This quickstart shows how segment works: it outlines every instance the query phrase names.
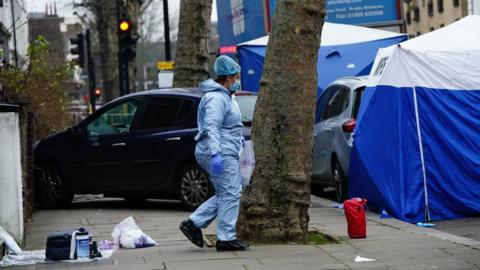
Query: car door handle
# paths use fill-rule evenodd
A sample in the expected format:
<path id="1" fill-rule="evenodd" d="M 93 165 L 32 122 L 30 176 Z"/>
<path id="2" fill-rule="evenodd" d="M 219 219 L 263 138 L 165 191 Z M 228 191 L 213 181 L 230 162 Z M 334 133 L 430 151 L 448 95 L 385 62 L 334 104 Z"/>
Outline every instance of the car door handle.
<path id="1" fill-rule="evenodd" d="M 325 128 L 325 131 L 329 133 L 332 132 L 332 128 Z"/>
<path id="2" fill-rule="evenodd" d="M 181 137 L 171 137 L 169 138 L 168 138 L 164 141 L 180 141 L 181 139 Z"/>
<path id="3" fill-rule="evenodd" d="M 125 146 L 127 144 L 123 142 L 121 143 L 117 143 L 110 145 L 113 147 Z"/>

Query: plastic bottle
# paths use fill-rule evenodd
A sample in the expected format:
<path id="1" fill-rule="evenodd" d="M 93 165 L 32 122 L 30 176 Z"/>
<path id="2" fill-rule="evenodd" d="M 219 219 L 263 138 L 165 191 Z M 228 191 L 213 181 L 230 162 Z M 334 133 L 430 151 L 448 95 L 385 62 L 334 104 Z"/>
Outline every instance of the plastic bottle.
<path id="1" fill-rule="evenodd" d="M 75 238 L 76 240 L 76 251 L 77 259 L 88 259 L 90 256 L 90 237 L 88 231 L 84 229 L 86 228 L 81 227 L 76 234 Z"/>

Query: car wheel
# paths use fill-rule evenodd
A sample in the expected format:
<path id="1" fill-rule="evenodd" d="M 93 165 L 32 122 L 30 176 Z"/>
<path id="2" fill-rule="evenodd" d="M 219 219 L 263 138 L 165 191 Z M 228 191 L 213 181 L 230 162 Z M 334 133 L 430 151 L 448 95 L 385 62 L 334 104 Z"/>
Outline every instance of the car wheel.
<path id="1" fill-rule="evenodd" d="M 179 175 L 179 196 L 183 206 L 189 210 L 194 210 L 210 197 L 212 196 L 213 192 L 213 187 L 208 179 L 208 175 L 199 165 L 195 164 L 191 164 L 183 169 Z"/>
<path id="2" fill-rule="evenodd" d="M 61 208 L 69 206 L 73 198 L 73 193 L 67 190 L 65 180 L 58 171 L 52 168 L 41 168 L 36 171 L 35 192 L 35 198 L 38 205 L 43 208 Z"/>
<path id="3" fill-rule="evenodd" d="M 347 199 L 348 193 L 348 184 L 345 176 L 338 160 L 334 158 L 334 161 L 332 165 L 332 170 L 334 181 L 335 194 L 335 198 L 338 202 L 342 202 Z"/>

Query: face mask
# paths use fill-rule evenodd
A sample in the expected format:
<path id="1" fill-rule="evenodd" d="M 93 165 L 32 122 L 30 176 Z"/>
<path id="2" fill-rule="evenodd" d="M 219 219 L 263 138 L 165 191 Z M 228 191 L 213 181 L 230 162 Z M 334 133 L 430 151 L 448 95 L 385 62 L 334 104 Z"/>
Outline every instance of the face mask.
<path id="1" fill-rule="evenodd" d="M 240 90 L 241 86 L 241 84 L 240 80 L 236 80 L 235 83 L 230 86 L 229 89 L 228 89 L 231 94 L 235 93 L 236 91 Z"/>

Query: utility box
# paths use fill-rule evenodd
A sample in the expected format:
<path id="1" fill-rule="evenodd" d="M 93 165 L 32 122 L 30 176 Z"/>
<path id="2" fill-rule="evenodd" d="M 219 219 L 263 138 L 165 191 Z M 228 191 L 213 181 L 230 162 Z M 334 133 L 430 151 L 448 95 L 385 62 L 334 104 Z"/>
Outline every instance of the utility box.
<path id="1" fill-rule="evenodd" d="M 0 226 L 4 228 L 20 245 L 23 245 L 24 235 L 23 205 L 22 188 L 21 142 L 20 131 L 19 114 L 20 106 L 14 104 L 0 103 Z"/>

